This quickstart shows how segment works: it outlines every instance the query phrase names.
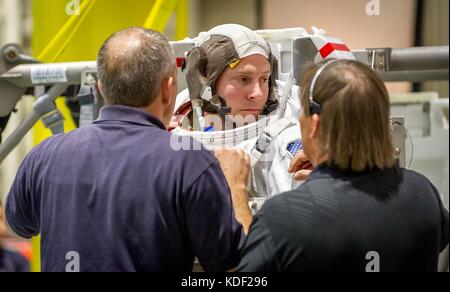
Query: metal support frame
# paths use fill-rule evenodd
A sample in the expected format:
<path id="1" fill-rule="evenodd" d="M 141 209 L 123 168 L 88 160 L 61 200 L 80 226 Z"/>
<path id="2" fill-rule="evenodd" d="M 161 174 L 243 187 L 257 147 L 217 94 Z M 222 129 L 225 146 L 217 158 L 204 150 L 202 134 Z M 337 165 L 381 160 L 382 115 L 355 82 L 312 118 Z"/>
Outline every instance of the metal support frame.
<path id="1" fill-rule="evenodd" d="M 387 82 L 408 81 L 414 82 L 419 81 L 428 81 L 449 80 L 449 46 L 436 46 L 434 47 L 418 47 L 397 49 L 387 48 L 371 48 L 352 51 L 357 60 L 366 64 L 377 72 L 383 80 Z M 314 61 L 318 53 L 317 49 L 308 37 L 293 39 L 293 65 L 295 81 L 299 84 L 303 68 L 306 64 Z"/>
<path id="2" fill-rule="evenodd" d="M 0 60 L 0 118 L 8 117 L 23 94 L 37 88 L 45 88 L 52 87 L 51 91 L 48 96 L 44 95 L 35 102 L 36 105 L 48 104 L 51 99 L 53 106 L 55 97 L 51 95 L 56 89 L 65 88 L 59 91 L 59 95 L 77 98 L 82 97 L 81 113 L 82 117 L 82 125 L 86 125 L 89 119 L 94 120 L 97 116 L 103 101 L 95 91 L 94 85 L 97 72 L 96 61 L 41 64 L 35 60 L 23 54 L 17 45 L 8 45 L 1 51 Z M 53 108 L 45 110 L 35 106 L 35 111 L 30 116 L 14 133 L 10 138 L 0 145 L 0 164 L 6 156 L 20 141 L 26 132 L 41 118 L 46 126 L 52 129 L 55 134 L 62 131 L 61 124 L 56 122 L 62 121 L 61 115 Z M 176 58 L 183 58 L 185 52 L 193 48 L 193 42 L 171 42 Z M 186 87 L 183 73 L 180 68 L 179 73 L 180 86 Z M 65 91 L 73 86 L 76 91 L 80 85 L 82 90 L 73 93 L 73 89 Z M 83 98 L 90 93 L 91 102 L 87 102 Z"/>
<path id="3" fill-rule="evenodd" d="M 22 54 L 19 48 L 11 45 L 2 50 L 3 55 L 0 59 L 0 117 L 8 116 L 20 98 L 27 89 L 39 86 L 53 86 L 57 89 L 64 88 L 60 93 L 61 95 L 68 86 L 85 84 L 85 77 L 96 74 L 96 62 L 80 62 L 45 64 L 20 64 L 24 63 L 32 63 L 37 61 Z M 372 67 L 387 81 L 448 80 L 449 56 L 448 47 L 424 47 L 420 48 L 396 49 L 384 48 L 360 50 L 353 52 L 357 59 Z M 299 82 L 301 77 L 303 65 L 316 61 L 317 49 L 308 37 L 293 37 L 292 62 L 294 81 Z M 193 42 L 171 42 L 177 57 L 184 58 L 184 52 L 193 47 Z M 19 129 L 18 138 L 22 133 L 22 129 L 28 128 L 27 123 Z M 36 120 L 36 113 L 27 122 Z M 9 145 L 15 144 L 15 139 Z M 179 74 L 183 74 L 180 69 Z M 58 119 L 55 115 L 53 118 Z"/>
<path id="4" fill-rule="evenodd" d="M 8 138 L 5 142 L 0 145 L 0 164 L 9 153 L 16 147 L 25 135 L 34 125 L 39 119 L 43 118 L 48 127 L 52 128 L 57 127 L 56 131 L 60 132 L 61 130 L 60 126 L 61 118 L 57 111 L 54 101 L 58 97 L 67 89 L 67 85 L 59 84 L 53 86 L 48 92 L 37 99 L 32 113 Z"/>
<path id="5" fill-rule="evenodd" d="M 406 164 L 406 144 L 405 146 L 406 135 L 405 118 L 403 117 L 391 117 L 390 123 L 392 132 L 393 142 L 395 146 L 395 156 L 396 158 L 399 162 L 400 166 L 404 167 L 408 166 Z"/>
<path id="6" fill-rule="evenodd" d="M 436 46 L 434 47 L 418 47 L 397 49 L 383 48 L 360 50 L 352 51 L 358 60 L 366 64 L 378 72 L 384 81 L 388 82 L 407 81 L 415 82 L 418 81 L 426 81 L 449 80 L 449 46 Z"/>

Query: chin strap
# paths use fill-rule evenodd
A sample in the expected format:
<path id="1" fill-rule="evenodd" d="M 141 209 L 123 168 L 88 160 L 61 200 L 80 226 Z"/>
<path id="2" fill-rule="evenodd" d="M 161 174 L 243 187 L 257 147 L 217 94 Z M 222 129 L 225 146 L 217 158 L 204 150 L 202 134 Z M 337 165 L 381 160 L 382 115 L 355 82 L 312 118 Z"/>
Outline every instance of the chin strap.
<path id="1" fill-rule="evenodd" d="M 224 99 L 215 94 L 213 97 L 211 85 L 204 85 L 201 94 L 201 99 L 192 100 L 193 111 L 194 113 L 194 118 L 198 123 L 198 127 L 194 127 L 194 130 L 199 131 L 203 131 L 207 126 L 205 123 L 204 115 L 204 111 L 212 113 L 218 113 L 221 117 L 225 118 L 225 116 L 231 113 L 231 108 L 224 105 L 225 103 Z"/>

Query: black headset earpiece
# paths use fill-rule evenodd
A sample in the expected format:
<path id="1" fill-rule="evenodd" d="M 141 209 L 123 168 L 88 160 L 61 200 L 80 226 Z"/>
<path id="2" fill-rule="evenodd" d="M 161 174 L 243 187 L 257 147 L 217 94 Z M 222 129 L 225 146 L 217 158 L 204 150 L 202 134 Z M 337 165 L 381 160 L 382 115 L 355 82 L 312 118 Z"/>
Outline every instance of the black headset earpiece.
<path id="1" fill-rule="evenodd" d="M 310 100 L 309 111 L 310 115 L 317 114 L 321 114 L 322 110 L 322 106 L 320 104 L 313 100 Z"/>

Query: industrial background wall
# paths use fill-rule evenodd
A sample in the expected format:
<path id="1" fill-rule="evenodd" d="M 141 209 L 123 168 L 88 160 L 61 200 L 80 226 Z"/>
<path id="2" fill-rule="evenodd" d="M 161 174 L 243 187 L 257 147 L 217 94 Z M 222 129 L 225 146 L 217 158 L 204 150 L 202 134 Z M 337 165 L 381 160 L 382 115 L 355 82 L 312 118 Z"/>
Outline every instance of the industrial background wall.
<path id="1" fill-rule="evenodd" d="M 199 6 L 201 18 L 199 29 L 199 31 L 205 31 L 217 25 L 227 23 L 239 23 L 253 29 L 258 29 L 259 19 L 258 0 L 229 0 L 225 1 L 221 0 L 201 0 Z M 282 4 L 283 0 L 277 2 Z"/>
<path id="2" fill-rule="evenodd" d="M 325 29 L 329 35 L 340 37 L 352 49 L 360 49 L 374 47 L 391 47 L 396 48 L 409 47 L 414 45 L 416 13 L 416 0 L 380 1 L 380 8 L 379 15 L 369 16 L 366 12 L 366 7 L 370 0 L 347 0 L 341 1 L 325 0 L 321 1 L 307 0 L 284 0 L 280 6 L 277 0 L 263 0 L 262 9 L 262 24 L 263 28 L 292 27 L 299 26 L 309 29 L 313 26 Z M 411 90 L 411 83 L 401 83 L 399 84 L 390 84 L 388 89 L 392 92 L 407 92 Z"/>
<path id="3" fill-rule="evenodd" d="M 422 46 L 440 46 L 449 44 L 449 0 L 419 0 L 419 4 L 421 7 L 419 14 L 422 18 L 421 27 L 419 31 L 420 35 L 418 36 L 417 45 Z M 449 96 L 449 81 L 443 82 L 427 82 L 419 89 L 426 91 L 434 91 L 439 92 L 440 96 L 447 97 Z"/>
<path id="4" fill-rule="evenodd" d="M 277 28 L 298 26 L 308 28 L 312 26 L 323 28 L 331 35 L 337 36 L 348 44 L 351 49 L 357 49 L 373 47 L 387 47 L 398 48 L 414 46 L 437 46 L 449 44 L 449 0 L 397 0 L 393 1 L 379 0 L 379 14 L 369 16 L 366 12 L 367 5 L 374 1 L 366 0 L 346 0 L 342 1 L 326 0 L 319 1 L 309 0 L 261 0 L 261 22 L 262 28 Z M 417 88 L 423 91 L 437 91 L 441 97 L 449 97 L 448 81 L 443 82 L 428 82 Z M 412 88 L 410 83 L 388 84 L 391 92 L 401 93 L 410 91 Z"/>

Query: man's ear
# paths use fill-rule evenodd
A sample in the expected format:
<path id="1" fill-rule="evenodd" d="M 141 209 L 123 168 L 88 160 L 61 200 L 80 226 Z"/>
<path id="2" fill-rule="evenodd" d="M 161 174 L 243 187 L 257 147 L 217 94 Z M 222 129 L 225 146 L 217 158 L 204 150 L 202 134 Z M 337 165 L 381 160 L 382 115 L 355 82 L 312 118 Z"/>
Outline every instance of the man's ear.
<path id="1" fill-rule="evenodd" d="M 317 114 L 313 114 L 311 118 L 311 124 L 310 139 L 315 139 L 317 138 L 319 134 L 320 120 L 320 116 Z"/>
<path id="2" fill-rule="evenodd" d="M 171 100 L 174 98 L 172 93 L 174 85 L 175 85 L 175 78 L 171 76 L 170 77 L 164 80 L 162 86 L 162 101 L 164 105 L 168 105 L 172 104 L 173 101 Z"/>

